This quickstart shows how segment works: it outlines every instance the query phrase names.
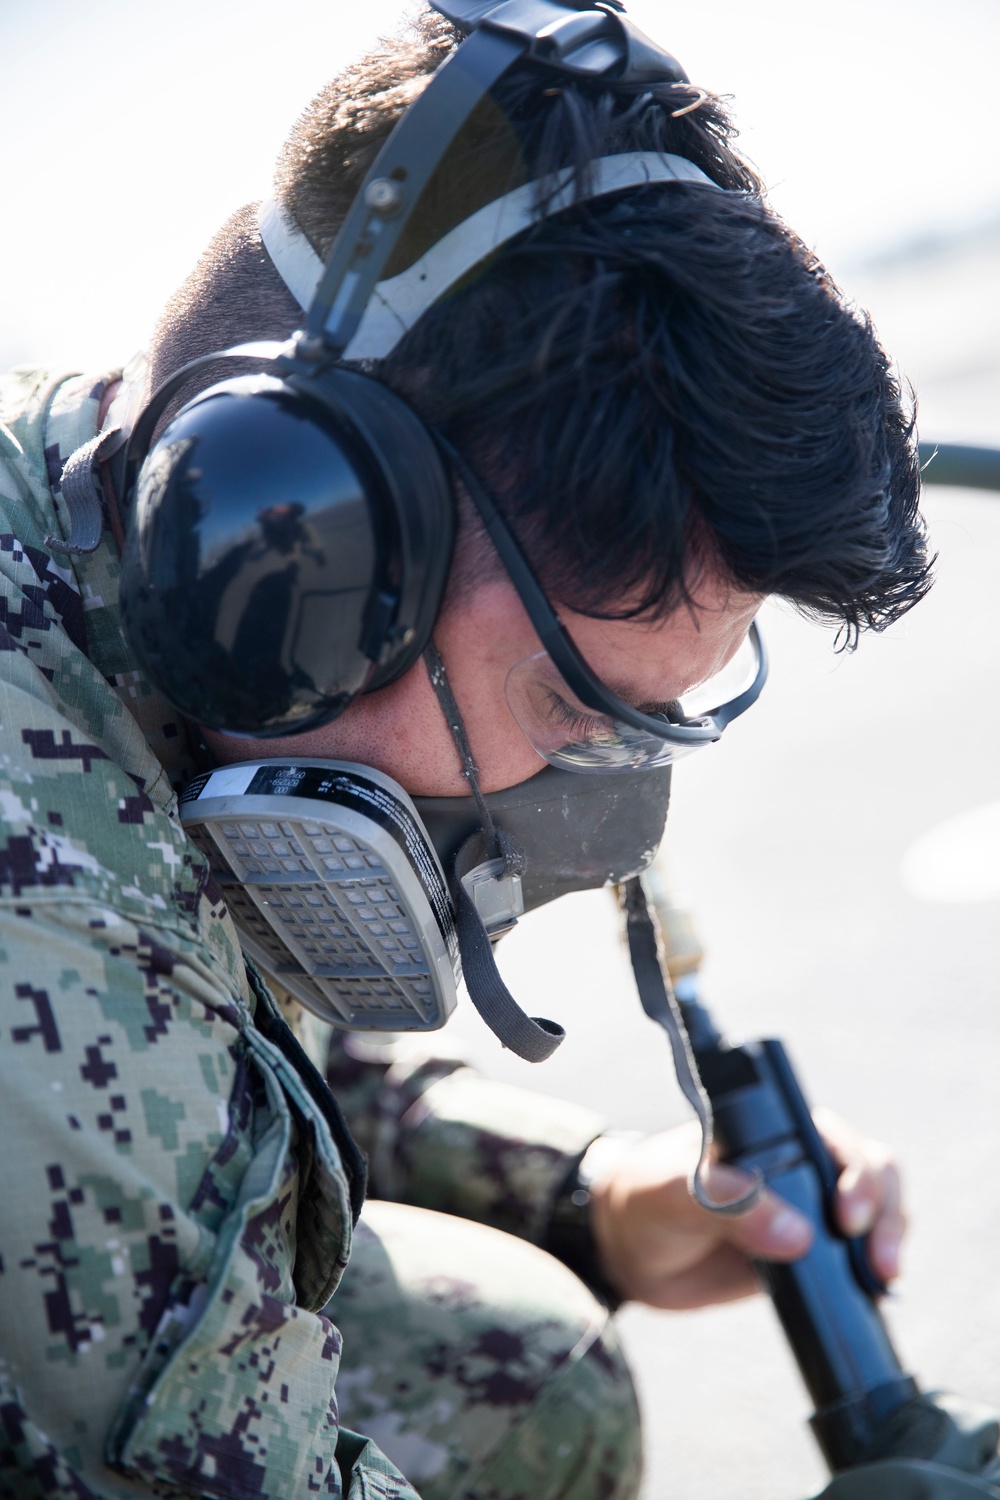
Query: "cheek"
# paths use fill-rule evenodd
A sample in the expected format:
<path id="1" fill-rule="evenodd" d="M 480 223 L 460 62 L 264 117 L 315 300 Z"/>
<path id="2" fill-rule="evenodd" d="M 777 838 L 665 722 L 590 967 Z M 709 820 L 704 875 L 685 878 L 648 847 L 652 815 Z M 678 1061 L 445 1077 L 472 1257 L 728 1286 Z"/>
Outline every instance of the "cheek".
<path id="1" fill-rule="evenodd" d="M 217 751 L 221 760 L 300 756 L 351 761 L 383 771 L 415 796 L 469 796 L 458 751 L 422 660 L 397 682 L 369 696 L 359 697 L 340 718 L 322 729 L 284 741 L 248 742 L 219 741 Z M 450 611 L 438 621 L 435 637 L 467 732 L 484 792 L 500 790 L 527 780 L 545 765 L 523 736 L 508 709 L 503 689 L 509 665 L 539 648 L 531 626 L 509 584 L 491 584 L 480 589 L 467 608 Z"/>
<path id="2" fill-rule="evenodd" d="M 501 697 L 499 705 L 493 705 L 491 712 L 466 723 L 474 758 L 479 771 L 481 788 L 484 793 L 501 790 L 519 784 L 534 775 L 544 767 L 545 762 L 534 750 L 517 726 L 507 708 L 505 700 Z"/>
<path id="3" fill-rule="evenodd" d="M 458 753 L 421 661 L 404 678 L 373 695 L 359 699 L 343 718 L 329 726 L 329 743 L 336 744 L 340 755 L 377 768 L 396 779 L 411 795 L 461 796 L 467 790 L 461 774 Z"/>
<path id="4" fill-rule="evenodd" d="M 508 708 L 503 688 L 511 662 L 537 648 L 529 626 L 527 632 L 516 632 L 505 619 L 496 619 L 490 632 L 470 630 L 464 635 L 456 622 L 444 622 L 437 632 L 438 645 L 447 668 L 449 683 L 461 714 L 484 792 L 501 790 L 524 781 L 542 769 L 545 764 L 521 733 Z M 436 713 L 444 725 L 443 712 L 434 700 Z M 452 757 L 457 760 L 458 750 L 452 747 Z M 427 690 L 433 697 L 433 690 L 427 682 Z"/>
<path id="5" fill-rule="evenodd" d="M 375 694 L 357 700 L 343 717 L 309 738 L 311 745 L 298 747 L 298 753 L 353 761 L 374 767 L 393 777 L 413 796 L 470 796 L 456 745 L 423 665 L 419 662 L 404 678 Z M 484 791 L 499 790 L 527 779 L 544 765 L 521 734 L 508 711 L 501 684 L 497 695 L 491 691 L 492 682 L 461 671 L 451 685 L 464 720 Z"/>

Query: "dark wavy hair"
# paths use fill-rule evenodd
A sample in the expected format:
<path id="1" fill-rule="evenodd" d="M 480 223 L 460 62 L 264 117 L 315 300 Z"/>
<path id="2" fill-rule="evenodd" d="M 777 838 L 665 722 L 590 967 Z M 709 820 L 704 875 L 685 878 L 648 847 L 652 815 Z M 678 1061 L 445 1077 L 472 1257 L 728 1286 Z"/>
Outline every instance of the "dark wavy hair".
<path id="1" fill-rule="evenodd" d="M 912 412 L 867 316 L 848 303 L 813 254 L 766 206 L 757 178 L 732 148 L 733 129 L 721 102 L 687 85 L 630 87 L 580 82 L 527 65 L 504 79 L 471 119 L 442 162 L 387 274 L 395 274 L 461 219 L 504 191 L 569 166 L 582 188 L 594 158 L 625 151 L 670 151 L 687 156 L 725 190 L 693 183 L 654 186 L 575 206 L 543 220 L 430 310 L 375 373 L 465 451 L 495 495 L 555 599 L 592 615 L 661 617 L 687 598 L 701 566 L 718 566 L 738 589 L 783 596 L 805 612 L 840 624 L 847 645 L 866 627 L 882 629 L 922 597 L 930 583 Z M 313 102 L 293 131 L 278 164 L 276 195 L 324 257 L 356 189 L 401 111 L 458 41 L 443 19 L 428 14 L 414 31 L 348 69 Z M 262 252 L 246 213 L 228 225 L 162 323 L 157 342 L 158 378 L 186 358 L 242 337 L 287 334 L 297 312 Z M 459 588 L 471 585 L 496 563 L 467 518 L 456 574 Z"/>

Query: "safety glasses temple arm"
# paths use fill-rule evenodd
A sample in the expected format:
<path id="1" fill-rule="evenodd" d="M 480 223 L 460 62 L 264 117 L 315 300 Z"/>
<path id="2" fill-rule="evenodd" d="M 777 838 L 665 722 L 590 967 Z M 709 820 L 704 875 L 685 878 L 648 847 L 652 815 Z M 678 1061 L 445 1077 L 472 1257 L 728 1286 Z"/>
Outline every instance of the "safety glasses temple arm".
<path id="1" fill-rule="evenodd" d="M 733 699 L 709 712 L 707 717 L 713 719 L 722 730 L 753 705 L 759 697 L 768 676 L 769 662 L 765 645 L 756 620 L 750 624 L 749 638 L 754 648 L 757 660 L 757 669 L 753 680 L 743 692 Z"/>
<path id="2" fill-rule="evenodd" d="M 664 740 L 681 745 L 701 745 L 718 739 L 725 724 L 714 722 L 709 725 L 673 725 L 661 718 L 645 714 L 610 693 L 589 666 L 556 614 L 542 586 L 488 492 L 467 462 L 448 440 L 437 434 L 437 441 L 473 502 L 537 633 L 542 644 L 571 690 L 586 707 Z M 759 673 L 748 693 L 759 693 L 763 680 Z"/>

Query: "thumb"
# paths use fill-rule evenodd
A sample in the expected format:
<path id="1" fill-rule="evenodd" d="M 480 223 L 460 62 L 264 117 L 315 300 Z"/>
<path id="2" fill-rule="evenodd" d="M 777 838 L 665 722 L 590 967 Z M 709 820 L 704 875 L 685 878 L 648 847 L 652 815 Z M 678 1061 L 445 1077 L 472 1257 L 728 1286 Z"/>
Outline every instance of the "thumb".
<path id="1" fill-rule="evenodd" d="M 712 1216 L 716 1234 L 749 1255 L 757 1258 L 783 1261 L 797 1259 L 807 1251 L 813 1239 L 812 1225 L 807 1217 L 774 1192 L 765 1188 L 757 1201 L 745 1212 L 728 1217 Z M 712 1162 L 701 1181 L 710 1199 L 717 1203 L 727 1203 L 746 1191 L 750 1181 L 746 1174 L 726 1165 Z"/>

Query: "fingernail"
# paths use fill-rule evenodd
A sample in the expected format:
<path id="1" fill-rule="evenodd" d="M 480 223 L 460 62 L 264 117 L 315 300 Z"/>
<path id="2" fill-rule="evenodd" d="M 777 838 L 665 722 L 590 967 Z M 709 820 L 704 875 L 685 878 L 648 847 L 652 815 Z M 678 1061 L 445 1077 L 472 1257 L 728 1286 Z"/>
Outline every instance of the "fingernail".
<path id="1" fill-rule="evenodd" d="M 808 1221 L 793 1209 L 783 1207 L 776 1212 L 769 1226 L 768 1234 L 770 1239 L 777 1244 L 791 1248 L 798 1246 L 804 1243 L 808 1237 L 809 1231 Z"/>

